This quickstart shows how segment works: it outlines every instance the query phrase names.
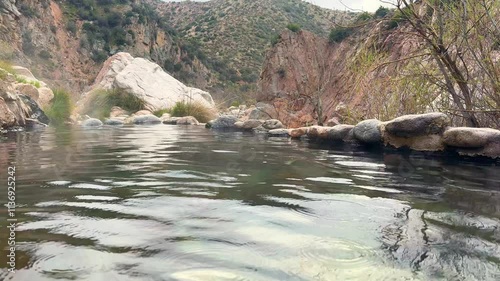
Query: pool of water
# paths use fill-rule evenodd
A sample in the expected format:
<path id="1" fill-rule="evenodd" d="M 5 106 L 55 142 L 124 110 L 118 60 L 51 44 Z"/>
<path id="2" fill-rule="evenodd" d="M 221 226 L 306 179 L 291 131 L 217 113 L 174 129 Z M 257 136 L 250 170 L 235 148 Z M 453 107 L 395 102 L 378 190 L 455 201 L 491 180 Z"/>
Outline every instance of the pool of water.
<path id="1" fill-rule="evenodd" d="M 467 162 L 455 159 L 438 159 L 415 153 L 375 152 L 341 147 L 325 147 L 298 141 L 268 138 L 235 132 L 215 132 L 202 128 L 159 125 L 151 127 L 104 128 L 95 130 L 67 129 L 14 133 L 0 137 L 0 200 L 0 246 L 3 250 L 0 259 L 0 280 L 77 280 L 104 281 L 210 280 L 500 280 L 500 167 L 493 163 Z M 16 273 L 8 273 L 7 188 L 7 166 L 16 166 L 17 194 Z"/>

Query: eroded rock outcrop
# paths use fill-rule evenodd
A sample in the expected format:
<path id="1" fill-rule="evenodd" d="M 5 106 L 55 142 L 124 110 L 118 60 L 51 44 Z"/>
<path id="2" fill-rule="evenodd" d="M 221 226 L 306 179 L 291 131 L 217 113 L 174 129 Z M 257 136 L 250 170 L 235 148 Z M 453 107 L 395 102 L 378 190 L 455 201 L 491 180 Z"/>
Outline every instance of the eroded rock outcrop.
<path id="1" fill-rule="evenodd" d="M 15 89 L 16 82 L 15 77 L 4 70 L 0 68 L 0 130 L 5 129 L 11 129 L 17 127 L 27 127 L 41 125 L 43 126 L 48 124 L 49 120 L 48 118 L 39 106 L 35 99 Z"/>
<path id="2" fill-rule="evenodd" d="M 199 89 L 189 87 L 185 85 L 165 72 L 159 65 L 143 58 L 134 58 L 130 54 L 121 52 L 109 58 L 104 64 L 96 79 L 91 92 L 100 89 L 106 90 L 117 89 L 127 92 L 135 96 L 144 101 L 146 109 L 154 111 L 173 107 L 178 102 L 195 102 L 200 103 L 208 107 L 213 108 L 215 104 L 210 94 Z M 85 97 L 79 104 L 81 105 L 85 104 Z M 89 97 L 90 93 L 84 96 Z"/>

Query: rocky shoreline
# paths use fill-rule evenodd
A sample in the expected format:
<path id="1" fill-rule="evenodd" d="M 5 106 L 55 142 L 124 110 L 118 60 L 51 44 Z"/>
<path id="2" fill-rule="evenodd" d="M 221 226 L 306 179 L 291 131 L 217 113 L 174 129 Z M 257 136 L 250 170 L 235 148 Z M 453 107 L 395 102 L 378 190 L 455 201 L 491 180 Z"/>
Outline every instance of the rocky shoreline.
<path id="1" fill-rule="evenodd" d="M 175 125 L 203 125 L 208 129 L 217 130 L 242 131 L 252 132 L 256 134 L 264 134 L 270 137 L 288 138 L 333 145 L 340 144 L 351 144 L 368 148 L 378 147 L 396 149 L 404 149 L 413 151 L 449 154 L 450 152 L 461 156 L 493 159 L 500 160 L 500 130 L 485 128 L 451 127 L 451 122 L 448 116 L 442 113 L 432 113 L 402 116 L 386 122 L 373 119 L 363 121 L 355 125 L 315 126 L 296 128 L 286 128 L 279 120 L 273 119 L 262 120 L 256 119 L 247 119 L 242 121 L 235 115 L 223 115 L 205 124 L 200 123 L 193 116 L 179 117 L 171 117 L 168 113 L 160 118 L 143 111 L 135 114 L 131 117 L 124 117 L 126 122 L 115 119 L 108 119 L 104 123 L 96 119 L 87 119 L 80 124 L 85 127 L 99 127 L 105 125 L 122 125 L 126 124 L 143 125 L 154 125 L 158 124 Z"/>

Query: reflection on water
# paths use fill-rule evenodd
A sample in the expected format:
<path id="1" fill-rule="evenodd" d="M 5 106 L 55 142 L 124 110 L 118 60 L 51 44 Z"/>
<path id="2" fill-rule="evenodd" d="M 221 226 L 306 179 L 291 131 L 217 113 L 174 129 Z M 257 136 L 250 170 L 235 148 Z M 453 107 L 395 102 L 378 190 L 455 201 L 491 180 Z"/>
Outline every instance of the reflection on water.
<path id="1" fill-rule="evenodd" d="M 14 162 L 17 167 L 18 185 L 17 273 L 8 275 L 5 255 L 0 256 L 0 278 L 7 280 L 274 280 L 500 280 L 500 169 L 496 164 L 441 161 L 415 153 L 407 155 L 389 152 L 364 152 L 338 147 L 328 149 L 300 142 L 235 133 L 213 132 L 200 128 L 157 126 L 151 127 L 87 130 L 53 130 L 7 135 L 0 140 L 1 171 Z M 0 227 L 6 228 L 6 208 L 0 210 Z M 6 234 L 3 230 L 0 234 L 0 247 L 7 249 Z"/>

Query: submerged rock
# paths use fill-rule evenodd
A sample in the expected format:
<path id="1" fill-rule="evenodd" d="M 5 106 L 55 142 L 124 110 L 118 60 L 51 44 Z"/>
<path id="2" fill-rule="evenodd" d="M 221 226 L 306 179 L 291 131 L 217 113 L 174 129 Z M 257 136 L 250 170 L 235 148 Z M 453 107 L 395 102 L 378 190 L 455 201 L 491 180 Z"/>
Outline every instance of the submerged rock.
<path id="1" fill-rule="evenodd" d="M 110 126 L 121 126 L 125 124 L 125 122 L 123 120 L 115 118 L 110 118 L 105 120 L 104 124 Z"/>
<path id="2" fill-rule="evenodd" d="M 237 117 L 229 115 L 225 115 L 218 117 L 218 118 L 207 123 L 206 126 L 207 128 L 218 129 L 236 129 L 235 124 L 238 120 L 237 121 Z"/>
<path id="3" fill-rule="evenodd" d="M 353 134 L 356 140 L 366 144 L 374 144 L 382 142 L 382 137 L 380 129 L 381 121 L 374 119 L 370 119 L 361 122 L 356 125 L 353 129 Z"/>
<path id="4" fill-rule="evenodd" d="M 450 126 L 451 122 L 449 118 L 446 114 L 442 113 L 426 113 L 428 114 L 408 115 L 399 117 L 385 123 L 385 128 L 386 132 L 394 136 L 407 138 L 412 137 L 428 135 L 438 135 L 442 134 L 447 127 Z"/>
<path id="5" fill-rule="evenodd" d="M 139 125 L 149 125 L 160 124 L 163 122 L 157 116 L 151 115 L 142 115 L 134 117 L 133 122 L 134 124 Z"/>
<path id="6" fill-rule="evenodd" d="M 101 120 L 94 118 L 89 118 L 81 123 L 81 126 L 84 127 L 90 128 L 93 127 L 99 127 L 103 126 L 103 122 Z"/>

